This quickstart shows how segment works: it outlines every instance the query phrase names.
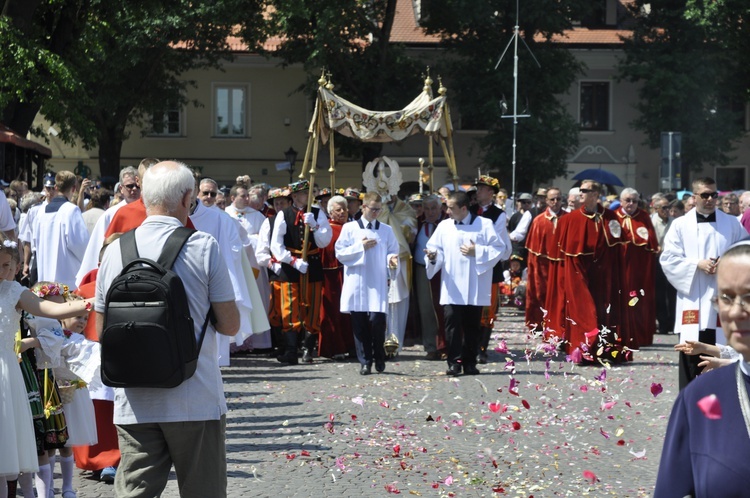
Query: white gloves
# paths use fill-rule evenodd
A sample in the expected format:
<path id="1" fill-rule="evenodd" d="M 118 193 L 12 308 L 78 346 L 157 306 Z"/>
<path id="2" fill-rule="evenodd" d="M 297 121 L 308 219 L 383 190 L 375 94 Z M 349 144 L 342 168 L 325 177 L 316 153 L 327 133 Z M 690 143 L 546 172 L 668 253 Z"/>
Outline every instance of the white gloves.
<path id="1" fill-rule="evenodd" d="M 305 261 L 301 259 L 297 259 L 293 261 L 292 266 L 301 273 L 304 274 L 307 272 L 308 267 L 308 263 Z M 312 213 L 308 213 L 306 214 L 310 214 Z"/>
<path id="2" fill-rule="evenodd" d="M 308 213 L 304 213 L 304 223 L 308 225 L 311 229 L 315 229 L 317 226 L 317 222 L 316 222 L 314 214 L 311 212 L 306 212 Z"/>

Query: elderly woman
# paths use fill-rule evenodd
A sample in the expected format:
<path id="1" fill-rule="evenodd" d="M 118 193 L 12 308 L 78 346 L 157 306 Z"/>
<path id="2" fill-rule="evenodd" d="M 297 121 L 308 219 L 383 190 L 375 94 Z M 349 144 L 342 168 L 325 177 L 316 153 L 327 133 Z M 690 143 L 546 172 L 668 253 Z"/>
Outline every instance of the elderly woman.
<path id="1" fill-rule="evenodd" d="M 747 479 L 750 474 L 750 397 L 747 392 L 750 384 L 750 242 L 746 240 L 731 246 L 720 259 L 717 272 L 718 293 L 714 300 L 728 344 L 741 355 L 740 361 L 701 375 L 687 386 L 678 396 L 670 417 L 654 494 L 655 498 L 668 497 L 701 496 L 739 497 L 748 495 Z"/>
<path id="2" fill-rule="evenodd" d="M 348 220 L 348 200 L 339 194 L 330 198 L 327 203 L 330 224 L 332 231 L 332 238 L 327 247 L 321 250 L 321 260 L 323 267 L 324 277 L 321 307 L 321 329 L 318 353 L 320 357 L 335 358 L 343 358 L 345 354 L 354 351 L 354 343 L 349 315 L 340 312 L 340 303 L 343 280 L 343 265 L 335 258 L 335 244 L 340 235 L 342 227 Z"/>

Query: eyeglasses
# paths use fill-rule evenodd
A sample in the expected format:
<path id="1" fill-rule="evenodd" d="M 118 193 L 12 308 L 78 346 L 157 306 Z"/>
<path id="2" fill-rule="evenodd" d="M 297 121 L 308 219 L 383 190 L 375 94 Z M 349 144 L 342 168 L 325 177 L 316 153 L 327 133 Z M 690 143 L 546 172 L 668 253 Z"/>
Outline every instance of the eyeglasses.
<path id="1" fill-rule="evenodd" d="M 132 190 L 139 188 L 137 184 L 135 183 L 126 185 L 125 184 L 121 185 L 122 187 L 127 189 Z"/>
<path id="2" fill-rule="evenodd" d="M 553 202 L 557 201 L 561 201 L 563 199 L 560 197 L 554 197 L 552 198 L 547 198 L 548 201 L 553 201 Z"/>
<path id="3" fill-rule="evenodd" d="M 623 199 L 622 198 L 621 203 L 636 203 L 639 201 L 636 199 Z"/>
<path id="4" fill-rule="evenodd" d="M 587 194 L 589 193 L 596 192 L 592 189 L 590 189 L 580 188 L 579 191 L 582 194 Z"/>
<path id="5" fill-rule="evenodd" d="M 668 204 L 663 206 L 658 207 L 655 209 L 660 210 L 668 210 L 669 208 Z"/>
<path id="6" fill-rule="evenodd" d="M 739 305 L 743 312 L 750 312 L 750 293 L 739 296 L 733 297 L 730 296 L 724 293 L 711 299 L 712 305 L 717 312 L 722 308 L 729 309 L 735 304 Z"/>
<path id="7" fill-rule="evenodd" d="M 201 191 L 202 195 L 205 196 L 215 197 L 217 196 L 217 192 L 207 191 Z"/>
<path id="8" fill-rule="evenodd" d="M 364 206 L 367 207 L 370 211 L 374 212 L 378 212 L 382 210 L 382 208 L 378 207 L 379 208 L 375 208 L 368 206 Z"/>
<path id="9" fill-rule="evenodd" d="M 709 198 L 714 199 L 718 198 L 719 194 L 717 191 L 713 191 L 715 192 L 705 192 L 698 195 L 704 200 L 708 200 Z"/>

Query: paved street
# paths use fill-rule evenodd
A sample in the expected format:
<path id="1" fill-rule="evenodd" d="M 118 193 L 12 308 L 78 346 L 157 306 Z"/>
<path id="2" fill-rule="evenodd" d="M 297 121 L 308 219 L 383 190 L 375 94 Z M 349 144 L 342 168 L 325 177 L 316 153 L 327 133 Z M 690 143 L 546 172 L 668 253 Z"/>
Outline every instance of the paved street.
<path id="1" fill-rule="evenodd" d="M 668 416 L 677 391 L 675 336 L 656 336 L 656 344 L 637 353 L 634 362 L 612 368 L 571 366 L 562 355 L 547 359 L 523 333 L 523 315 L 505 309 L 496 326 L 491 361 L 477 377 L 446 378 L 444 362 L 424 362 L 421 347 L 409 347 L 379 375 L 359 376 L 357 363 L 316 360 L 314 365 L 283 367 L 274 360 L 253 356 L 233 358 L 233 366 L 224 370 L 229 408 L 227 438 L 230 496 L 383 496 L 390 494 L 426 496 L 651 496 Z M 79 498 L 112 496 L 112 487 L 76 474 Z M 178 497 L 174 474 L 163 497 Z M 519 382 L 511 392 L 511 378 Z"/>

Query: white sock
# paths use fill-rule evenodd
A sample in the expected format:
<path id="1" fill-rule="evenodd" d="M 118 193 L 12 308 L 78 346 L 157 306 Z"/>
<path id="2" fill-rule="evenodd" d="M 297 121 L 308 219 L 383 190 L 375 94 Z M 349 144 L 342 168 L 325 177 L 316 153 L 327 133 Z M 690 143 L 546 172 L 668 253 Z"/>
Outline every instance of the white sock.
<path id="1" fill-rule="evenodd" d="M 73 455 L 66 457 L 60 457 L 61 471 L 63 483 L 61 492 L 73 491 L 73 472 L 75 463 Z"/>
<path id="2" fill-rule="evenodd" d="M 26 472 L 19 475 L 18 480 L 18 484 L 21 489 L 23 493 L 24 497 L 34 498 L 34 484 L 33 473 Z"/>
<path id="3" fill-rule="evenodd" d="M 54 498 L 54 478 L 56 462 L 57 453 L 55 452 L 49 456 L 50 475 L 48 491 L 47 498 Z"/>
<path id="4" fill-rule="evenodd" d="M 52 474 L 51 469 L 49 464 L 44 465 L 40 465 L 38 473 L 36 475 L 36 480 L 35 478 L 37 493 L 37 497 L 43 498 L 48 496 L 50 491 L 52 488 Z"/>

